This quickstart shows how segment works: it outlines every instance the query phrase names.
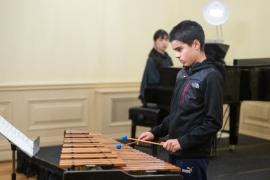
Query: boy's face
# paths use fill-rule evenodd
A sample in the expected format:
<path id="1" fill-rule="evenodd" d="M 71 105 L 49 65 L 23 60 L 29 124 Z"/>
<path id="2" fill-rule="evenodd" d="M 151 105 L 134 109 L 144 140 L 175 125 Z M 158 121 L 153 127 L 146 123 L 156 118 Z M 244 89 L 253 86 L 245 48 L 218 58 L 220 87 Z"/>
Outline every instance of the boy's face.
<path id="1" fill-rule="evenodd" d="M 168 46 L 169 42 L 168 37 L 165 37 L 161 38 L 161 37 L 157 39 L 154 43 L 155 43 L 155 47 L 160 50 L 164 52 L 165 52 Z"/>
<path id="2" fill-rule="evenodd" d="M 187 67 L 192 66 L 195 62 L 196 64 L 198 50 L 198 47 L 200 51 L 200 46 L 198 46 L 197 41 L 198 40 L 194 40 L 194 42 L 190 45 L 187 44 L 177 40 L 173 40 L 171 43 L 173 49 L 175 53 L 175 56 L 178 60 L 179 58 L 180 63 Z"/>

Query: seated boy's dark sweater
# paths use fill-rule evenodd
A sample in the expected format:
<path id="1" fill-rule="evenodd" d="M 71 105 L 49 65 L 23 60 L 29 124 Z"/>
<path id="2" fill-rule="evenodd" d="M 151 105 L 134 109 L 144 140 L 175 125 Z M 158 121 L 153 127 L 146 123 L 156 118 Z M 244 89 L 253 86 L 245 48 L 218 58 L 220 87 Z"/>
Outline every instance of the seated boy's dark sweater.
<path id="1" fill-rule="evenodd" d="M 172 66 L 173 64 L 173 63 L 170 56 L 165 52 L 166 53 L 162 54 L 155 49 L 153 48 L 150 53 L 148 58 L 147 61 L 143 75 L 143 76 L 140 89 L 140 94 L 139 99 L 144 100 L 144 91 L 146 87 L 150 86 L 154 86 L 159 84 L 160 82 L 160 68 Z"/>
<path id="2" fill-rule="evenodd" d="M 180 70 L 177 77 L 174 93 L 171 104 L 170 112 L 160 125 L 151 130 L 151 131 L 155 137 L 162 137 L 168 134 L 170 139 L 178 139 L 182 149 L 172 154 L 184 158 L 204 158 L 209 156 L 212 143 L 218 130 L 222 127 L 223 109 L 223 87 L 225 75 L 225 69 L 223 64 L 218 63 L 211 59 L 205 59 L 202 63 L 196 64 L 190 67 L 186 67 Z"/>

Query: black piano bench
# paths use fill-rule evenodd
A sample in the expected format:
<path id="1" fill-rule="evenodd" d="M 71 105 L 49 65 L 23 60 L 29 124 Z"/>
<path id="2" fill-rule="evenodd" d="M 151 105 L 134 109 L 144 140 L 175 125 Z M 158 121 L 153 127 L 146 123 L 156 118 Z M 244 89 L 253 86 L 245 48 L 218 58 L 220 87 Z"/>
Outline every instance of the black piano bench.
<path id="1" fill-rule="evenodd" d="M 131 126 L 131 138 L 135 138 L 136 136 L 136 126 L 140 126 L 153 128 L 154 127 L 160 124 L 165 116 L 168 114 L 157 107 L 147 107 L 141 106 L 139 107 L 133 107 L 129 109 L 129 119 L 132 121 Z M 152 149 L 153 155 L 157 156 L 157 147 L 156 145 L 152 145 Z"/>

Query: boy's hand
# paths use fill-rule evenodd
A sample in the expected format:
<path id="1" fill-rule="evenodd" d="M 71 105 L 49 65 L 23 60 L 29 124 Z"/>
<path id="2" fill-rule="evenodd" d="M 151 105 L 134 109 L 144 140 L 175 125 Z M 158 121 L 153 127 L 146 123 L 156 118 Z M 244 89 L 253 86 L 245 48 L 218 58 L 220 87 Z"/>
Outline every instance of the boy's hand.
<path id="1" fill-rule="evenodd" d="M 163 147 L 164 148 L 169 151 L 174 152 L 179 151 L 177 150 L 181 150 L 181 146 L 178 140 L 176 139 L 170 139 L 165 142 L 162 142 L 160 143 Z"/>
<path id="2" fill-rule="evenodd" d="M 150 141 L 154 139 L 154 135 L 150 132 L 143 132 L 138 138 L 138 140 L 141 140 Z"/>

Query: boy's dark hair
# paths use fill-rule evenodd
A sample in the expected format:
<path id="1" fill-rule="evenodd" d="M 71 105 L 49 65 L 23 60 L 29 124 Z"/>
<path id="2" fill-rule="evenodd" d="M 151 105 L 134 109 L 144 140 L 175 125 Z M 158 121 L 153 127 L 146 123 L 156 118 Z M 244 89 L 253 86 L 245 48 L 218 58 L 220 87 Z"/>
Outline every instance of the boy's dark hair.
<path id="1" fill-rule="evenodd" d="M 204 31 L 201 25 L 198 23 L 194 21 L 189 20 L 185 20 L 176 25 L 171 31 L 169 37 L 170 42 L 174 41 L 172 40 L 177 40 L 187 44 L 190 45 L 192 45 L 193 41 L 197 39 L 200 43 L 200 48 L 203 52 L 204 50 L 205 40 L 205 36 Z"/>
<path id="2" fill-rule="evenodd" d="M 155 41 L 160 38 L 162 39 L 167 38 L 169 37 L 168 33 L 164 30 L 162 29 L 157 30 L 154 34 L 153 39 Z"/>

